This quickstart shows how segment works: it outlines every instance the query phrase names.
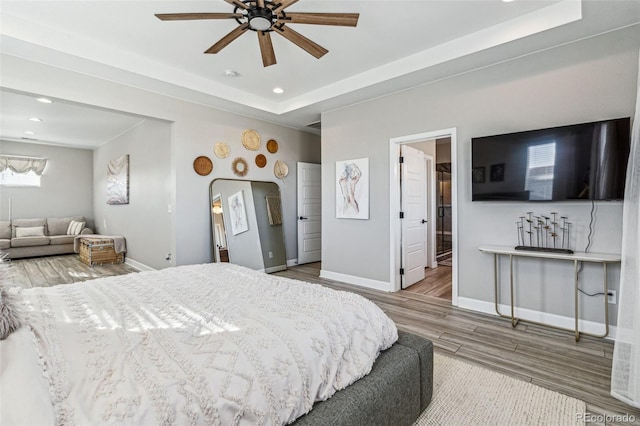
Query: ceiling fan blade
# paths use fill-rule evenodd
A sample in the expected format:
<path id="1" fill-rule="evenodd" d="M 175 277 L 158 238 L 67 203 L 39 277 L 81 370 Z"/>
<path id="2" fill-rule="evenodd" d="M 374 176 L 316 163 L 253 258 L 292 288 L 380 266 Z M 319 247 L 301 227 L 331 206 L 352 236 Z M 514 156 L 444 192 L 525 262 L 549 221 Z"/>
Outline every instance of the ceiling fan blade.
<path id="1" fill-rule="evenodd" d="M 172 13 L 170 14 L 154 14 L 157 18 L 163 21 L 195 20 L 214 19 L 228 19 L 241 18 L 245 15 L 240 14 L 228 13 Z"/>
<path id="2" fill-rule="evenodd" d="M 248 7 L 246 4 L 239 0 L 225 0 L 226 2 L 234 5 L 241 8 L 246 10 L 249 9 L 249 5 Z"/>
<path id="3" fill-rule="evenodd" d="M 302 35 L 290 28 L 284 25 L 281 26 L 274 26 L 273 29 L 286 38 L 318 59 L 325 55 L 329 51 Z"/>
<path id="4" fill-rule="evenodd" d="M 220 52 L 221 50 L 248 30 L 249 27 L 248 22 L 237 27 L 233 30 L 204 52 L 208 54 L 215 54 Z"/>
<path id="5" fill-rule="evenodd" d="M 353 27 L 357 26 L 359 15 L 358 13 L 286 13 L 286 23 L 309 24 L 343 26 L 348 26 Z"/>
<path id="6" fill-rule="evenodd" d="M 265 1 L 263 0 L 257 0 L 256 2 L 258 7 L 263 8 L 265 7 Z"/>
<path id="7" fill-rule="evenodd" d="M 298 1 L 299 0 L 274 0 L 273 5 L 272 12 L 276 14 L 280 12 L 286 8 L 292 5 Z"/>
<path id="8" fill-rule="evenodd" d="M 271 39 L 270 32 L 265 32 L 259 31 L 257 32 L 261 53 L 264 67 L 267 67 L 271 65 L 276 64 L 276 58 Z"/>

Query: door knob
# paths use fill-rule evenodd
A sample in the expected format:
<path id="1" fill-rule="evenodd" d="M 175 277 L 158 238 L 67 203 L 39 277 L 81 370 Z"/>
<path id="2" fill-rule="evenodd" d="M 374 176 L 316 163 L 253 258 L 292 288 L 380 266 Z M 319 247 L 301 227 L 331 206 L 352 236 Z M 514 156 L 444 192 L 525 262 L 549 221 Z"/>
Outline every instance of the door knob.
<path id="1" fill-rule="evenodd" d="M 423 219 L 422 219 L 421 223 L 424 223 L 422 224 L 427 223 L 427 220 Z"/>
<path id="2" fill-rule="evenodd" d="M 309 218 L 301 216 L 300 215 L 299 220 L 306 220 Z"/>

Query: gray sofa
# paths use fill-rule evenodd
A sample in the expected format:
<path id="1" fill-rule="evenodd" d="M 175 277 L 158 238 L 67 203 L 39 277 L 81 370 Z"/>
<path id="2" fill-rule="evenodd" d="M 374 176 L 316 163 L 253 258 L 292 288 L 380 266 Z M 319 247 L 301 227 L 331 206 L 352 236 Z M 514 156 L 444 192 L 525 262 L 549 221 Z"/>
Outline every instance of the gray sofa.
<path id="1" fill-rule="evenodd" d="M 309 413 L 297 419 L 292 425 L 301 426 L 384 426 L 391 425 L 395 426 L 412 425 L 431 402 L 433 387 L 433 345 L 431 341 L 409 333 L 399 331 L 399 339 L 392 347 L 381 353 L 375 362 L 370 374 L 335 394 L 326 401 L 316 403 Z"/>
<path id="2" fill-rule="evenodd" d="M 7 258 L 14 259 L 27 257 L 42 256 L 61 254 L 74 253 L 74 241 L 75 235 L 67 235 L 69 223 L 73 220 L 87 223 L 83 216 L 72 216 L 74 217 L 52 218 L 24 219 L 15 219 L 10 222 L 6 221 L 0 221 L 0 251 L 7 253 Z M 21 227 L 26 228 L 40 227 L 41 225 L 44 230 L 44 236 L 28 236 L 20 237 L 16 236 L 16 229 Z M 81 232 L 81 234 L 93 234 L 93 230 L 86 226 Z"/>

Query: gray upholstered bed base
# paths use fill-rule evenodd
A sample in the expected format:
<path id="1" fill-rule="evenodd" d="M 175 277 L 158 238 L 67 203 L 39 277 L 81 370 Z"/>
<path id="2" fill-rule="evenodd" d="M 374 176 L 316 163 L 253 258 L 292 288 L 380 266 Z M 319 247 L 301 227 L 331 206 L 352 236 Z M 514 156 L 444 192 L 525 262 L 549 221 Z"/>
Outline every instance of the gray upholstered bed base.
<path id="1" fill-rule="evenodd" d="M 431 341 L 405 332 L 399 332 L 399 339 L 392 347 L 380 354 L 374 365 L 370 374 L 343 390 L 337 392 L 330 399 L 316 404 L 310 412 L 292 423 L 297 426 L 355 426 L 390 425 L 397 426 L 413 424 L 420 414 L 430 404 L 433 387 L 433 346 Z"/>

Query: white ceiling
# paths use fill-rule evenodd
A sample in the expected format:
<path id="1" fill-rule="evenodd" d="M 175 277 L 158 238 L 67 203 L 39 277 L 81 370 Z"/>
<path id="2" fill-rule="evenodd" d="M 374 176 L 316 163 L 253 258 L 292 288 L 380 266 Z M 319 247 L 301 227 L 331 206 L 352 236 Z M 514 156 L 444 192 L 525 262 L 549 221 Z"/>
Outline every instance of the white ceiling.
<path id="1" fill-rule="evenodd" d="M 254 117 L 298 128 L 320 119 L 321 112 L 442 78 L 640 22 L 640 1 L 518 0 L 506 3 L 500 0 L 366 0 L 321 1 L 301 0 L 288 8 L 288 12 L 357 12 L 360 16 L 357 28 L 292 24 L 292 28 L 329 50 L 328 54 L 318 60 L 277 34 L 272 37 L 278 64 L 263 68 L 256 35 L 250 30 L 216 55 L 204 55 L 204 51 L 239 24 L 232 20 L 163 22 L 157 19 L 154 13 L 231 12 L 234 7 L 221 0 L 191 1 L 57 1 L 2 1 L 0 15 L 1 53 L 22 57 Z M 7 111 L 19 118 L 18 95 L 3 92 L 1 137 L 15 137 L 21 125 L 4 116 Z M 139 119 L 126 118 L 113 129 L 113 137 Z M 284 88 L 285 94 L 276 95 L 271 90 L 277 86 Z M 225 70 L 234 70 L 239 76 L 235 78 L 225 76 Z M 101 136 L 91 144 L 104 143 L 110 137 Z M 58 132 L 51 140 L 65 136 Z M 104 119 L 104 123 L 112 121 L 113 115 Z"/>

